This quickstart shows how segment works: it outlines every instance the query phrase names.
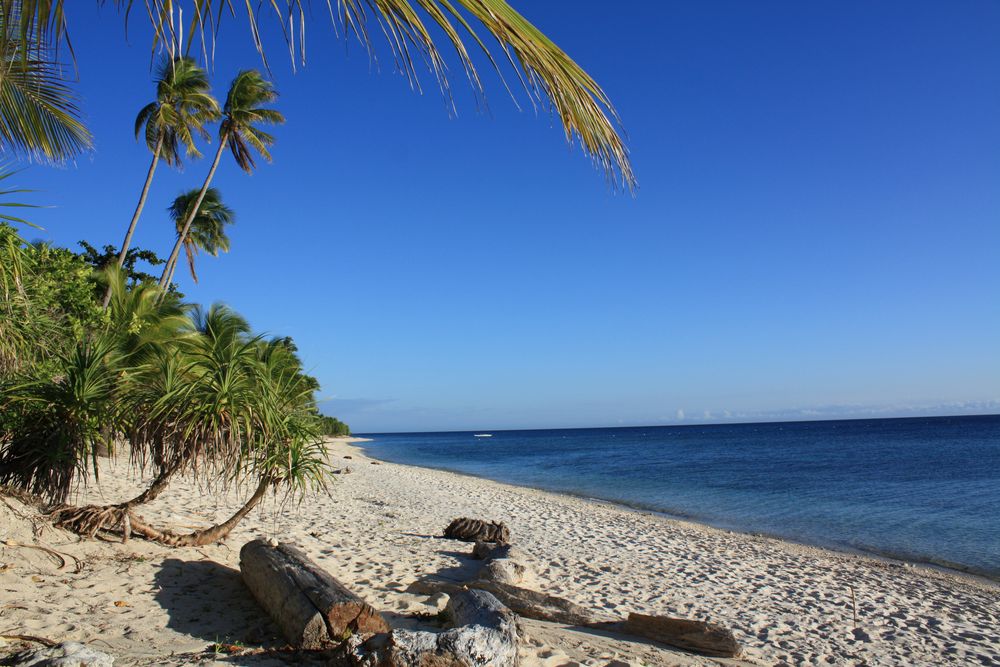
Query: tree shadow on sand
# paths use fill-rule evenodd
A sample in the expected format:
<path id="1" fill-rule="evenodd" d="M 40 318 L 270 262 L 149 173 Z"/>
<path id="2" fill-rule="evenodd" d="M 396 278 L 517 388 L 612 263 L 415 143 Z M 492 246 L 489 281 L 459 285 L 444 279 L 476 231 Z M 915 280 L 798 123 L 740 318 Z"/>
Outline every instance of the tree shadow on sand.
<path id="1" fill-rule="evenodd" d="M 167 627 L 180 633 L 203 639 L 208 643 L 236 643 L 275 646 L 281 643 L 279 632 L 266 613 L 256 602 L 244 584 L 239 571 L 208 560 L 187 561 L 173 558 L 165 560 L 154 578 L 159 588 L 154 599 L 167 611 L 169 618 Z"/>

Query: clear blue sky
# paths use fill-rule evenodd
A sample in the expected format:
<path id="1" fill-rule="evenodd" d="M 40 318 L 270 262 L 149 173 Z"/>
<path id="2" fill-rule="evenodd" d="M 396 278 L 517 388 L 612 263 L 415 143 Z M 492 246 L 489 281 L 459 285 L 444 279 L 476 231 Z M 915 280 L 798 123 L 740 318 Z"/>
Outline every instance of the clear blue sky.
<path id="1" fill-rule="evenodd" d="M 201 260 L 198 287 L 180 270 L 181 289 L 198 302 L 225 301 L 246 315 L 258 330 L 295 337 L 306 363 L 323 383 L 324 410 L 347 420 L 356 431 L 485 429 L 1000 411 L 1000 4 L 993 2 L 804 2 L 514 0 L 514 4 L 602 83 L 623 118 L 641 189 L 635 198 L 613 193 L 547 113 L 519 112 L 489 76 L 490 113 L 478 113 L 457 76 L 459 115 L 451 118 L 428 76 L 420 96 L 387 69 L 374 73 L 360 48 L 336 40 L 317 2 L 306 68 L 293 75 L 279 41 L 271 41 L 271 63 L 288 123 L 276 131 L 275 161 L 248 178 L 227 157 L 215 181 L 238 216 L 230 254 Z M 145 17 L 135 16 L 127 45 L 118 16 L 80 1 L 70 17 L 87 119 L 96 137 L 97 151 L 62 169 L 31 166 L 17 178 L 51 209 L 31 213 L 55 243 L 120 243 L 150 158 L 131 135 L 135 112 L 153 96 Z M 178 191 L 199 185 L 208 166 L 202 159 L 180 173 L 161 167 L 137 233 L 137 244 L 167 254 L 173 235 L 164 210 Z M 220 97 L 237 69 L 260 66 L 243 23 L 224 27 L 213 78 Z"/>

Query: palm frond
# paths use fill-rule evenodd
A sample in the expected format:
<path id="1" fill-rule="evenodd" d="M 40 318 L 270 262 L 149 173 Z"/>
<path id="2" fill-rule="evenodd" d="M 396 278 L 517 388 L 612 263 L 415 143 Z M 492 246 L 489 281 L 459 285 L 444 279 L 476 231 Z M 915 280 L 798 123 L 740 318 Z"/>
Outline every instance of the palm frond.
<path id="1" fill-rule="evenodd" d="M 469 46 L 481 52 L 509 91 L 498 61 L 507 60 L 533 103 L 547 105 L 558 115 L 568 142 L 578 142 L 613 183 L 634 191 L 636 182 L 627 149 L 618 131 L 621 124 L 608 96 L 592 77 L 534 25 L 503 0 L 325 0 L 336 33 L 346 38 L 354 35 L 374 57 L 376 49 L 376 35 L 382 34 L 398 69 L 405 74 L 412 86 L 419 89 L 418 66 L 422 60 L 447 96 L 449 88 L 446 63 L 431 33 L 431 25 L 441 29 L 457 56 L 477 96 L 482 93 L 483 84 Z M 188 44 L 198 40 L 205 55 L 214 50 L 214 42 L 224 15 L 236 16 L 233 0 L 193 0 L 193 7 L 185 0 L 143 0 L 155 34 L 154 49 L 160 44 L 176 50 L 180 13 L 191 16 L 195 32 L 188 36 Z M 277 21 L 292 61 L 305 62 L 306 27 L 311 19 L 309 5 L 305 0 L 269 0 L 263 3 L 247 1 L 235 4 L 243 7 L 254 46 L 268 67 L 258 10 L 268 6 Z M 37 18 L 38 33 L 47 38 L 65 38 L 67 34 L 62 0 L 23 0 L 26 12 Z M 468 19 L 474 19 L 497 40 L 502 56 L 496 59 Z M 137 0 L 97 0 L 102 4 L 108 2 L 127 15 Z M 0 0 L 5 5 L 18 0 Z"/>
<path id="2" fill-rule="evenodd" d="M 48 162 L 60 162 L 70 159 L 92 147 L 92 137 L 80 118 L 81 114 L 76 95 L 63 73 L 62 67 L 47 44 L 45 36 L 34 27 L 31 14 L 20 10 L 18 4 L 5 0 L 0 9 L 0 148 L 16 151 L 29 159 Z"/>

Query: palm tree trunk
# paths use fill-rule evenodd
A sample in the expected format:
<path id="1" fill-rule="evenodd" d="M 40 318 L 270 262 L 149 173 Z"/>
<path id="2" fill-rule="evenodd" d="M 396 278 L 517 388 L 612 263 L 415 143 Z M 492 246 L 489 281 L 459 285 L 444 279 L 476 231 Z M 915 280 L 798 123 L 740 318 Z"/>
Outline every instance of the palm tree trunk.
<path id="1" fill-rule="evenodd" d="M 198 278 L 195 270 L 194 257 L 191 243 L 185 243 L 184 248 L 189 265 L 191 275 L 195 283 L 198 284 Z M 170 272 L 165 283 L 169 285 L 172 281 L 179 261 L 179 257 L 170 268 Z"/>
<path id="2" fill-rule="evenodd" d="M 197 198 L 189 212 L 183 228 L 169 257 L 159 284 L 161 290 L 165 291 L 169 284 L 169 280 L 173 272 L 173 267 L 177 262 L 180 250 L 189 232 L 190 228 L 217 170 L 223 151 L 227 143 L 227 138 L 223 136 L 220 140 L 219 146 L 210 169 Z"/>
<path id="3" fill-rule="evenodd" d="M 138 221 L 144 207 L 158 162 L 164 139 L 162 131 L 157 141 L 153 156 L 139 200 L 121 247 L 117 262 L 119 269 L 123 264 L 128 250 Z M 112 294 L 112 286 L 109 284 L 104 297 L 102 307 L 107 310 Z"/>
<path id="4" fill-rule="evenodd" d="M 158 530 L 147 524 L 139 517 L 130 513 L 129 517 L 132 532 L 148 539 L 170 546 L 202 546 L 221 541 L 260 503 L 272 482 L 270 477 L 266 476 L 260 480 L 256 490 L 247 502 L 228 519 L 224 522 L 192 533 L 179 535 L 167 530 Z"/>

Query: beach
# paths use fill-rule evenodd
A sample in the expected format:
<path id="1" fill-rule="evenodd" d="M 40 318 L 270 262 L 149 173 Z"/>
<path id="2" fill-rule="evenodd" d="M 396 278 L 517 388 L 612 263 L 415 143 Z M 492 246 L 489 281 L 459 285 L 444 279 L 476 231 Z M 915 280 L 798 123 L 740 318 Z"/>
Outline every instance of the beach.
<path id="1" fill-rule="evenodd" d="M 171 549 L 133 538 L 127 543 L 79 538 L 30 518 L 29 508 L 8 497 L 0 512 L 0 586 L 3 590 L 0 634 L 80 641 L 116 656 L 116 665 L 193 664 L 286 665 L 282 654 L 256 651 L 240 656 L 239 648 L 280 647 L 274 628 L 239 578 L 239 548 L 248 540 L 262 536 L 296 544 L 320 565 L 382 612 L 395 627 L 415 627 L 439 610 L 440 600 L 412 590 L 413 583 L 433 579 L 467 580 L 482 564 L 470 559 L 471 544 L 438 538 L 447 524 L 459 515 L 505 521 L 536 574 L 531 587 L 572 600 L 610 619 L 633 611 L 712 621 L 731 629 L 746 648 L 743 662 L 759 665 L 1000 665 L 1000 587 L 994 582 L 943 570 L 803 546 L 775 539 L 732 532 L 603 503 L 434 470 L 371 460 L 348 438 L 330 442 L 331 465 L 338 470 L 327 493 L 311 493 L 301 502 L 272 499 L 245 519 L 222 545 Z M 536 622 L 525 622 L 521 661 L 525 665 L 609 664 L 694 665 L 726 663 L 640 642 L 625 642 Z M 139 512 L 153 524 L 201 528 L 243 501 L 236 494 L 222 499 L 188 479 L 177 479 L 162 496 Z M 141 480 L 124 461 L 103 461 L 100 480 L 73 500 L 78 503 L 118 502 L 140 488 Z M 70 557 L 64 568 L 46 552 L 14 545 L 40 545 Z"/>

